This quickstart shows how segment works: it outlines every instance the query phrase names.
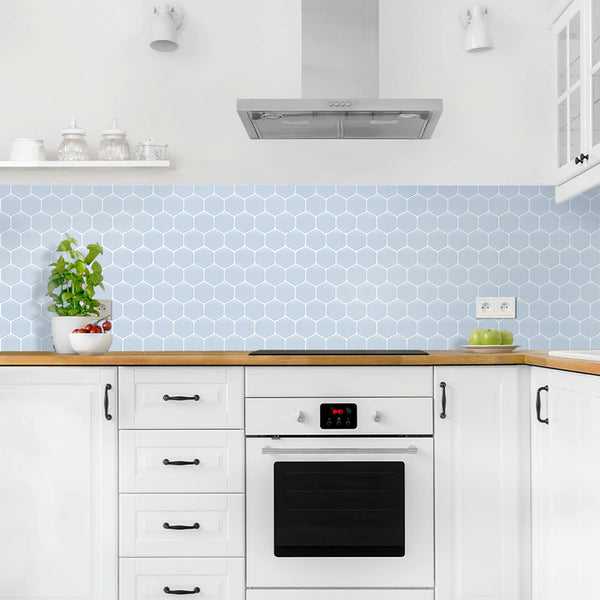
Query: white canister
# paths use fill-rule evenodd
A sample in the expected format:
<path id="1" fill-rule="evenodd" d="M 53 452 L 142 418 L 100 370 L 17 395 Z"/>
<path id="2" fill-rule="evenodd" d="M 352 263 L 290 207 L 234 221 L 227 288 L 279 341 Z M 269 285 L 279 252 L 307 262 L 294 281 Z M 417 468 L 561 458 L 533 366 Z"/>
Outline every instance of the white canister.
<path id="1" fill-rule="evenodd" d="M 84 328 L 87 324 L 92 322 L 96 317 L 74 316 L 56 316 L 51 318 L 51 330 L 54 347 L 57 354 L 76 354 L 71 345 L 69 339 L 69 335 L 75 328 Z"/>
<path id="2" fill-rule="evenodd" d="M 10 156 L 10 161 L 17 162 L 31 162 L 46 161 L 46 154 L 43 140 L 37 139 L 15 139 L 12 144 Z"/>

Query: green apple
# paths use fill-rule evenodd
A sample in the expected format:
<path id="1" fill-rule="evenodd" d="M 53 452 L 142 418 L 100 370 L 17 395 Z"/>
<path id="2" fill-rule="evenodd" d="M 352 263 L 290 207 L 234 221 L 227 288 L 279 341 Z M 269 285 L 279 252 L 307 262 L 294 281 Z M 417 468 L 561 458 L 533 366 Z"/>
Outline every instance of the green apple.
<path id="1" fill-rule="evenodd" d="M 484 342 L 481 341 L 481 337 L 483 333 L 483 330 L 479 328 L 475 328 L 470 334 L 469 339 L 469 343 L 472 345 L 480 345 Z"/>
<path id="2" fill-rule="evenodd" d="M 502 339 L 501 344 L 504 345 L 509 345 L 513 344 L 513 335 L 511 331 L 507 330 L 503 330 L 499 333 L 501 333 Z"/>
<path id="3" fill-rule="evenodd" d="M 502 335 L 500 331 L 496 329 L 484 329 L 481 338 L 481 343 L 484 345 L 500 345 L 502 342 Z"/>

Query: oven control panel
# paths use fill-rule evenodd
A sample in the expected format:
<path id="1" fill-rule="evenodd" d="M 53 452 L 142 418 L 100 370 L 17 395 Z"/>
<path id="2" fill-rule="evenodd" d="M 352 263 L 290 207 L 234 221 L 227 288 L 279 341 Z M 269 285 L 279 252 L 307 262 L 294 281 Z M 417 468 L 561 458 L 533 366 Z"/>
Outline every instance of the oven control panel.
<path id="1" fill-rule="evenodd" d="M 357 404 L 337 404 L 320 404 L 320 425 L 321 429 L 333 429 L 337 430 L 344 429 L 357 429 Z"/>

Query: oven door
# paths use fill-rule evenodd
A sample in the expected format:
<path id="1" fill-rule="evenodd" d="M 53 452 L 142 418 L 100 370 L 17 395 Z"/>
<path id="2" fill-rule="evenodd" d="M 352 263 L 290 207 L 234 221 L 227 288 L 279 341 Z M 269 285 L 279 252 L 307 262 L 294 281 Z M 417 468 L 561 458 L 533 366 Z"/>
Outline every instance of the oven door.
<path id="1" fill-rule="evenodd" d="M 247 438 L 247 578 L 249 588 L 329 588 L 352 587 L 375 588 L 433 588 L 433 440 L 429 438 L 321 438 Z"/>

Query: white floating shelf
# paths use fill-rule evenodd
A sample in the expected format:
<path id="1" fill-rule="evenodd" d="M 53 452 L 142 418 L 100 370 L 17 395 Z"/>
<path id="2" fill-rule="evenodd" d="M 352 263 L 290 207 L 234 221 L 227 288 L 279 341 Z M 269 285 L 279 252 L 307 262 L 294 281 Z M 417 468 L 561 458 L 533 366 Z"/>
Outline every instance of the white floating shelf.
<path id="1" fill-rule="evenodd" d="M 0 161 L 0 169 L 4 169 L 15 168 L 19 169 L 26 168 L 34 169 L 79 168 L 161 168 L 170 167 L 170 160 L 150 161 L 126 160 L 128 161 L 46 161 L 26 162 Z"/>

